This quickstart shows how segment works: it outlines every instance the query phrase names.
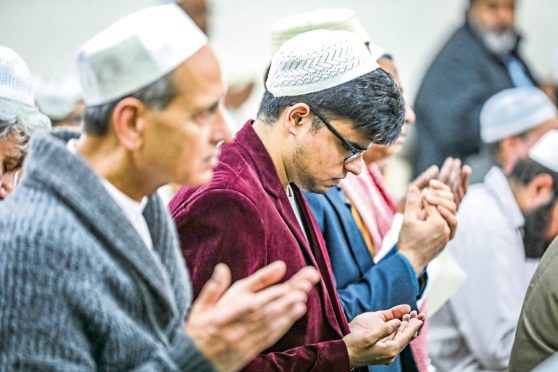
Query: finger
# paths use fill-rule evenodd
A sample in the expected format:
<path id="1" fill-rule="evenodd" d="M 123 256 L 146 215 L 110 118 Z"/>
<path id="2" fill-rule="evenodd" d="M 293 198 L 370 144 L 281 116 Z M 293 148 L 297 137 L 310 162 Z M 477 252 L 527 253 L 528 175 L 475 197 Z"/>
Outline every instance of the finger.
<path id="1" fill-rule="evenodd" d="M 240 287 L 249 291 L 254 292 L 258 291 L 269 286 L 278 282 L 285 275 L 286 271 L 286 266 L 284 262 L 280 261 L 276 261 L 272 263 L 255 272 L 255 273 L 244 279 L 238 281 L 233 285 L 236 287 Z"/>
<path id="2" fill-rule="evenodd" d="M 461 169 L 461 180 L 458 193 L 459 198 L 457 202 L 459 204 L 465 195 L 468 189 L 469 182 L 469 178 L 471 174 L 472 170 L 470 166 L 466 165 Z"/>
<path id="3" fill-rule="evenodd" d="M 434 179 L 429 182 L 429 186 L 433 189 L 438 190 L 445 190 L 449 192 L 452 192 L 450 187 L 445 183 L 437 179 Z"/>
<path id="4" fill-rule="evenodd" d="M 407 194 L 407 198 L 405 206 L 405 211 L 407 215 L 408 212 L 410 216 L 418 216 L 421 209 L 422 198 L 418 189 L 416 186 L 410 186 Z"/>
<path id="5" fill-rule="evenodd" d="M 397 332 L 393 341 L 402 349 L 413 339 L 424 323 L 416 318 L 413 318 L 407 323 L 403 329 Z"/>
<path id="6" fill-rule="evenodd" d="M 320 281 L 320 274 L 314 267 L 308 266 L 300 270 L 287 281 L 284 283 L 294 289 L 298 289 L 302 290 L 307 293 L 311 290 L 312 287 Z"/>
<path id="7" fill-rule="evenodd" d="M 448 157 L 444 162 L 440 171 L 438 178 L 441 182 L 446 183 L 449 178 L 449 174 L 450 174 L 454 159 L 450 157 Z"/>
<path id="8" fill-rule="evenodd" d="M 393 319 L 383 323 L 381 326 L 373 327 L 365 337 L 369 345 L 372 345 L 383 339 L 389 340 L 393 338 L 397 332 L 402 323 L 399 319 Z"/>
<path id="9" fill-rule="evenodd" d="M 192 305 L 192 312 L 199 311 L 203 311 L 213 306 L 222 296 L 230 285 L 231 281 L 231 275 L 230 270 L 227 265 L 220 263 L 215 266 L 215 267 L 212 275 L 202 288 L 198 297 Z"/>
<path id="10" fill-rule="evenodd" d="M 427 186 L 430 180 L 437 177 L 439 173 L 439 168 L 435 165 L 433 165 L 428 168 L 415 179 L 412 183 L 412 185 L 416 186 L 420 189 L 421 189 Z"/>
<path id="11" fill-rule="evenodd" d="M 438 206 L 437 208 L 439 212 L 446 222 L 448 226 L 449 230 L 449 239 L 453 239 L 457 226 L 458 223 L 456 215 L 447 209 L 442 206 Z"/>
<path id="12" fill-rule="evenodd" d="M 454 200 L 453 195 L 449 196 L 441 197 L 434 196 L 430 194 L 426 196 L 426 198 L 427 202 L 432 205 L 438 207 L 442 207 L 454 214 L 457 212 L 457 206 Z"/>
<path id="13" fill-rule="evenodd" d="M 461 160 L 459 159 L 455 159 L 454 164 L 450 171 L 449 178 L 447 183 L 450 187 L 452 191 L 452 192 L 456 192 L 459 185 L 461 172 Z"/>
<path id="14" fill-rule="evenodd" d="M 391 309 L 380 311 L 378 312 L 382 319 L 386 321 L 393 319 L 398 319 L 402 318 L 405 314 L 407 314 L 411 311 L 411 307 L 409 305 L 405 304 L 401 304 L 393 307 Z"/>

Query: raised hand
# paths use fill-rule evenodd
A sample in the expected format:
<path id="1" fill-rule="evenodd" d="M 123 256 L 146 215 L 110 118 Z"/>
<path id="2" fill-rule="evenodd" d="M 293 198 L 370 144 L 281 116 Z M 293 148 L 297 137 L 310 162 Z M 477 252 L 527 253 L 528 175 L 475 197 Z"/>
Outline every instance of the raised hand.
<path id="1" fill-rule="evenodd" d="M 249 277 L 236 282 L 229 288 L 231 280 L 230 270 L 223 264 L 217 265 L 212 276 L 202 289 L 197 299 L 193 304 L 185 326 L 185 331 L 192 339 L 197 346 L 219 371 L 234 371 L 239 369 L 260 352 L 275 343 L 306 311 L 307 294 L 319 280 L 319 273 L 312 267 L 305 267 L 283 284 L 275 285 L 285 274 L 286 268 L 284 262 L 278 261 L 261 269 Z"/>

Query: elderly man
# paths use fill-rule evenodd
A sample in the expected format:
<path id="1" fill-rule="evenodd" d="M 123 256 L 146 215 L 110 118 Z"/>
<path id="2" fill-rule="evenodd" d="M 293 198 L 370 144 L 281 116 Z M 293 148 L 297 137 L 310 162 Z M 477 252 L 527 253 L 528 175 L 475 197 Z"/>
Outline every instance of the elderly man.
<path id="1" fill-rule="evenodd" d="M 41 114 L 35 105 L 34 98 L 31 73 L 25 63 L 17 53 L 6 47 L 0 46 L 0 172 L 0 200 L 6 198 L 14 189 L 25 157 L 27 152 L 28 142 L 32 134 L 38 129 L 50 129 L 50 121 L 45 115 Z"/>
<path id="2" fill-rule="evenodd" d="M 217 61 L 203 34 L 176 5 L 166 5 L 144 9 L 116 22 L 81 47 L 78 54 L 78 65 L 86 106 L 83 135 L 61 131 L 37 136 L 32 142 L 25 175 L 19 188 L 0 207 L 0 333 L 0 370 L 197 371 L 232 371 L 240 368 L 261 350 L 272 344 L 305 312 L 307 295 L 319 276 L 313 268 L 305 268 L 280 285 L 263 289 L 281 279 L 287 269 L 283 263 L 276 263 L 235 284 L 225 292 L 230 283 L 230 272 L 224 264 L 217 267 L 188 312 L 191 296 L 188 274 L 179 250 L 174 225 L 167 210 L 155 192 L 161 185 L 171 182 L 199 185 L 210 180 L 217 161 L 219 141 L 231 141 L 231 134 L 223 118 L 221 103 L 224 90 Z"/>
<path id="3" fill-rule="evenodd" d="M 470 155 L 478 152 L 480 148 L 479 123 L 479 114 L 484 102 L 498 91 L 509 88 L 535 85 L 533 78 L 518 52 L 519 37 L 514 27 L 515 21 L 515 0 L 471 0 L 467 11 L 465 24 L 454 33 L 438 54 L 427 71 L 417 95 L 414 107 L 417 119 L 416 126 L 418 137 L 417 155 L 413 158 L 416 175 L 433 164 L 440 166 L 446 157 L 451 156 L 464 160 Z"/>
<path id="4" fill-rule="evenodd" d="M 551 129 L 558 129 L 558 119 L 556 107 L 553 103 L 540 89 L 533 87 L 523 87 L 503 90 L 492 97 L 483 105 L 480 116 L 480 126 L 481 138 L 485 148 L 481 153 L 470 157 L 467 162 L 472 166 L 471 182 L 480 182 L 492 166 L 497 165 L 501 166 L 506 174 L 510 172 L 517 160 L 526 156 L 529 150 L 545 132 Z"/>
<path id="5" fill-rule="evenodd" d="M 519 160 L 508 177 L 497 167 L 492 168 L 486 176 L 484 183 L 471 186 L 461 205 L 458 215 L 459 229 L 447 248 L 467 274 L 466 280 L 430 320 L 428 339 L 433 366 L 442 371 L 505 371 L 508 364 L 515 330 L 528 284 L 539 260 L 549 243 L 558 233 L 558 216 L 555 211 L 558 194 L 558 170 L 554 152 L 558 143 L 558 131 L 553 130 L 544 135 L 529 152 L 529 157 Z M 525 372 L 531 368 L 517 369 Z"/>
<path id="6" fill-rule="evenodd" d="M 287 371 L 347 371 L 354 367 L 390 362 L 410 340 L 408 331 L 415 333 L 423 321 L 412 318 L 403 332 L 398 332 L 389 345 L 378 340 L 379 330 L 390 333 L 384 321 L 410 310 L 409 306 L 396 307 L 389 313 L 382 312 L 361 314 L 348 324 L 338 298 L 331 273 L 328 255 L 319 231 L 300 190 L 322 193 L 338 183 L 349 172 L 359 173 L 362 166 L 360 157 L 372 142 L 389 143 L 397 137 L 404 119 L 404 103 L 398 89 L 389 75 L 382 71 L 358 37 L 349 32 L 317 30 L 299 35 L 285 42 L 273 57 L 257 119 L 246 123 L 233 144 L 224 146 L 214 180 L 202 188 L 182 188 L 170 204 L 172 214 L 177 224 L 184 254 L 191 269 L 195 295 L 210 274 L 209 266 L 222 260 L 231 266 L 234 279 L 241 278 L 273 260 L 282 259 L 292 271 L 309 264 L 318 268 L 321 275 L 320 286 L 310 293 L 307 314 L 281 340 L 255 359 L 246 369 L 252 371 L 274 370 Z M 409 222 L 417 229 L 426 227 L 430 223 L 417 219 L 419 210 L 438 224 L 446 223 L 432 208 L 422 209 L 419 192 L 414 188 L 408 201 L 415 210 L 414 219 Z M 441 235 L 449 235 L 449 229 Z"/>

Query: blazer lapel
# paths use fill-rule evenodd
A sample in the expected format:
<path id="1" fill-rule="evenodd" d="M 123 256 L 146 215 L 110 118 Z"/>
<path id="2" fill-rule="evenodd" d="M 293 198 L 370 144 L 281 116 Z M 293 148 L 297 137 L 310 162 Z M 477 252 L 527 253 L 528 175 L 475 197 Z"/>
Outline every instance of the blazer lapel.
<path id="1" fill-rule="evenodd" d="M 357 223 L 351 224 L 348 222 L 354 219 L 352 215 L 351 206 L 344 192 L 340 188 L 334 187 L 329 190 L 325 195 L 326 197 L 338 212 L 341 226 L 347 242 L 349 243 L 348 247 L 351 251 L 360 272 L 364 274 L 368 268 L 374 265 L 373 259 L 363 238 L 361 232 L 356 224 Z"/>

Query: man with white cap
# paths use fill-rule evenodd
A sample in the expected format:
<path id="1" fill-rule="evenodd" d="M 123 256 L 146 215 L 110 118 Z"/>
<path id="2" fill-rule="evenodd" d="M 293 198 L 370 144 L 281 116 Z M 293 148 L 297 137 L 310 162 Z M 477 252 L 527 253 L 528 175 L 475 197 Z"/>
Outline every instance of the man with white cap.
<path id="1" fill-rule="evenodd" d="M 471 177 L 471 182 L 481 182 L 490 168 L 495 165 L 500 165 L 506 174 L 510 172 L 517 160 L 526 156 L 529 150 L 544 133 L 551 129 L 558 129 L 558 113 L 554 104 L 540 89 L 533 87 L 523 87 L 503 90 L 493 96 L 484 104 L 480 114 L 480 133 L 485 149 L 481 154 L 473 156 L 467 159 L 473 170 Z"/>
<path id="2" fill-rule="evenodd" d="M 519 159 L 507 177 L 500 168 L 494 167 L 488 172 L 483 183 L 471 186 L 461 205 L 458 215 L 459 228 L 455 237 L 446 248 L 455 258 L 467 275 L 463 283 L 445 304 L 430 319 L 428 336 L 430 353 L 434 366 L 441 371 L 505 371 L 510 357 L 514 335 L 522 304 L 530 280 L 539 260 L 552 240 L 558 233 L 558 164 L 556 160 L 555 150 L 558 143 L 558 131 L 552 130 L 545 135 L 532 147 L 527 158 Z M 516 371 L 526 371 L 532 368 L 520 368 Z"/>
<path id="3" fill-rule="evenodd" d="M 27 150 L 29 140 L 34 132 L 41 129 L 50 129 L 50 120 L 40 112 L 35 105 L 32 84 L 32 76 L 26 64 L 16 52 L 9 48 L 0 45 L 0 200 L 6 198 L 13 190 L 17 182 Z"/>
<path id="4" fill-rule="evenodd" d="M 397 306 L 388 311 L 361 314 L 348 324 L 335 289 L 326 248 L 300 189 L 322 193 L 338 183 L 348 172 L 359 173 L 362 167 L 361 156 L 371 143 L 390 143 L 398 136 L 404 120 L 404 102 L 397 87 L 387 73 L 381 70 L 359 38 L 350 32 L 317 30 L 299 35 L 285 42 L 273 57 L 257 119 L 248 121 L 237 135 L 234 143 L 223 146 L 222 153 L 213 181 L 201 188 L 182 188 L 175 196 L 170 207 L 180 235 L 182 251 L 191 270 L 195 295 L 210 274 L 209 267 L 222 260 L 231 266 L 233 279 L 242 278 L 272 260 L 282 259 L 292 271 L 309 264 L 318 268 L 321 275 L 320 285 L 309 294 L 307 314 L 278 342 L 246 367 L 248 371 L 348 371 L 352 367 L 390 363 L 409 341 L 422 324 L 422 316 L 410 320 L 388 345 L 379 340 L 394 331 L 390 323 L 410 310 L 409 306 Z M 416 188 L 410 194 L 414 203 L 421 198 Z M 415 220 L 416 228 L 422 228 L 426 222 Z"/>
<path id="5" fill-rule="evenodd" d="M 230 284 L 230 272 L 225 265 L 218 265 L 190 309 L 191 289 L 186 268 L 179 250 L 174 225 L 167 210 L 155 192 L 161 185 L 171 182 L 199 185 L 211 179 L 218 155 L 218 142 L 232 139 L 223 117 L 221 102 L 224 90 L 217 61 L 203 34 L 175 4 L 144 9 L 121 19 L 82 46 L 77 56 L 86 107 L 83 135 L 67 131 L 48 133 L 33 138 L 22 184 L 0 207 L 0 370 L 197 371 L 232 371 L 240 368 L 261 350 L 275 342 L 306 310 L 307 293 L 319 278 L 314 268 L 304 268 L 282 284 L 266 288 L 281 279 L 287 269 L 283 263 L 276 262 L 228 288 Z"/>
<path id="6" fill-rule="evenodd" d="M 558 332 L 558 283 L 556 279 L 558 275 L 558 239 L 554 239 L 542 258 L 540 263 L 529 285 L 520 315 L 508 369 L 511 372 L 522 372 L 531 370 L 553 354 L 558 352 L 558 340 L 556 336 Z M 541 139 L 530 151 L 530 157 L 548 168 L 558 172 L 558 130 L 553 130 L 545 134 Z M 553 218 L 557 219 L 558 211 L 556 207 L 552 211 Z M 556 366 L 556 357 L 554 357 L 554 366 Z"/>
<path id="7" fill-rule="evenodd" d="M 405 105 L 405 124 L 396 142 L 385 145 L 374 144 L 363 154 L 364 164 L 363 171 L 358 176 L 351 173 L 336 186 L 331 188 L 324 194 L 305 192 L 304 194 L 324 238 L 331 262 L 331 267 L 341 304 L 349 321 L 362 312 L 381 310 L 402 303 L 408 304 L 413 308 L 417 308 L 417 300 L 426 284 L 424 267 L 430 258 L 440 252 L 446 241 L 436 234 L 436 229 L 444 229 L 443 225 L 430 224 L 419 231 L 412 229 L 413 240 L 406 239 L 412 226 L 406 225 L 402 233 L 403 243 L 398 251 L 397 241 L 403 216 L 395 224 L 395 237 L 386 248 L 390 253 L 376 265 L 372 256 L 380 251 L 382 240 L 395 220 L 396 204 L 387 187 L 376 161 L 386 159 L 392 151 L 397 151 L 403 143 L 406 126 L 414 122 L 414 114 L 411 108 Z M 272 48 L 276 50 L 287 40 L 301 33 L 318 29 L 351 31 L 356 34 L 369 49 L 373 59 L 377 61 L 381 68 L 390 74 L 396 84 L 400 87 L 398 74 L 392 59 L 383 48 L 370 43 L 368 35 L 351 9 L 322 9 L 296 14 L 279 20 L 270 27 Z M 423 358 L 414 358 L 410 348 L 406 348 L 390 366 L 370 366 L 369 371 L 415 371 L 428 356 L 424 347 Z M 455 220 L 455 206 L 452 193 L 446 189 L 440 203 L 449 202 Z M 430 179 L 437 176 L 438 170 L 435 166 L 423 180 L 421 187 L 427 186 Z M 411 345 L 420 343 L 421 339 L 415 339 Z M 437 190 L 429 190 L 432 197 Z M 407 257 L 413 257 L 412 264 Z"/>

